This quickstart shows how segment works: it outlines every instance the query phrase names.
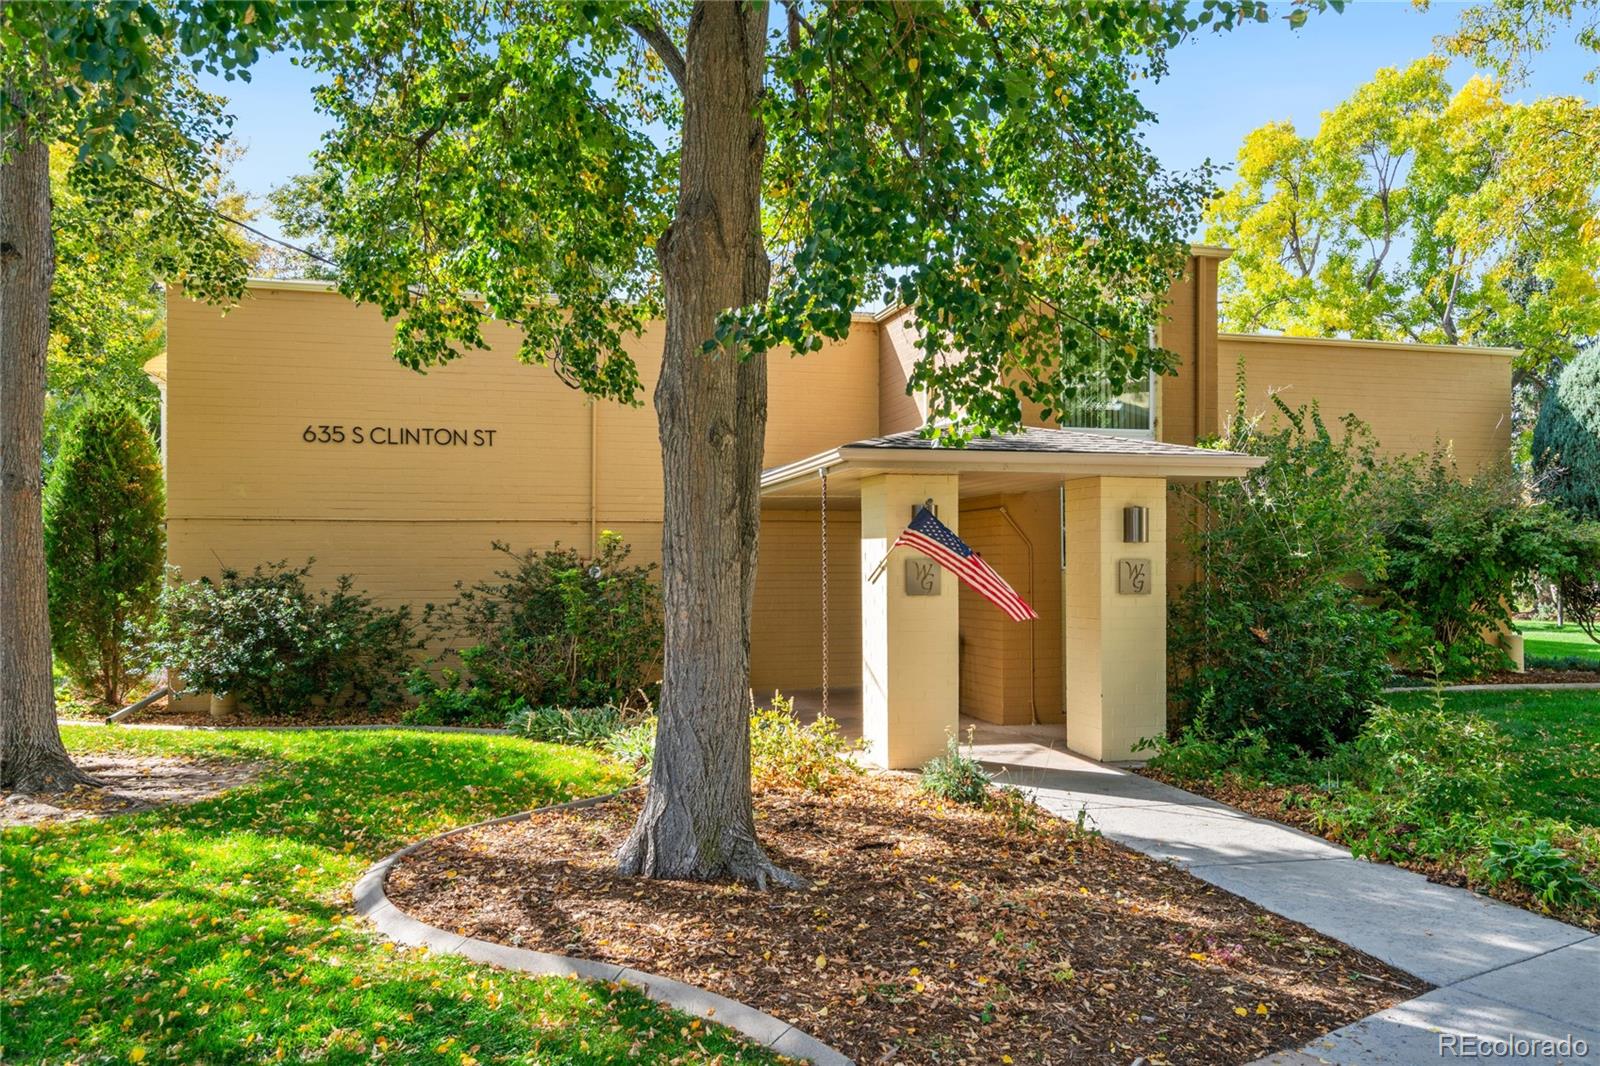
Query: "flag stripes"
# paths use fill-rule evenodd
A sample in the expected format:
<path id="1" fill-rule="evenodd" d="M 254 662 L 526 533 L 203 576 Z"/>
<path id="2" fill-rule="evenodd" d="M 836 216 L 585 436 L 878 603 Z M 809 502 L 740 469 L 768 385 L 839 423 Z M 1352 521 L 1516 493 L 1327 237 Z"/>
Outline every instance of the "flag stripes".
<path id="1" fill-rule="evenodd" d="M 891 549 L 902 546 L 910 547 L 929 557 L 998 607 L 1014 621 L 1034 620 L 1039 616 L 1002 577 L 977 553 L 945 526 L 928 509 L 923 508 L 891 545 Z"/>

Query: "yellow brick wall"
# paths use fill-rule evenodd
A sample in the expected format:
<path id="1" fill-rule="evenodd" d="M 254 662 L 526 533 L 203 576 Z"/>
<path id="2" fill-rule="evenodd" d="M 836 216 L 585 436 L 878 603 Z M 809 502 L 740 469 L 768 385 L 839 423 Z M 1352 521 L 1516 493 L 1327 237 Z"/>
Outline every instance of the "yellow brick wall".
<path id="1" fill-rule="evenodd" d="M 921 393 L 907 393 L 911 371 L 920 353 L 914 344 L 915 319 L 908 309 L 885 317 L 879 325 L 879 433 L 888 434 L 919 428 L 927 418 L 925 398 Z"/>
<path id="2" fill-rule="evenodd" d="M 751 630 L 751 684 L 760 698 L 775 690 L 789 692 L 819 688 L 822 680 L 821 525 L 818 510 L 767 509 L 763 511 L 756 593 Z M 833 688 L 855 688 L 861 684 L 861 618 L 859 558 L 860 511 L 832 508 L 828 519 L 830 683 Z"/>
<path id="3" fill-rule="evenodd" d="M 615 529 L 627 537 L 639 562 L 660 560 L 661 473 L 656 422 L 649 400 L 658 372 L 662 334 L 658 323 L 630 346 L 644 384 L 639 407 L 592 402 L 560 383 L 549 368 L 519 363 L 511 329 L 492 324 L 486 334 L 493 347 L 420 375 L 393 362 L 391 329 L 377 311 L 324 291 L 253 288 L 243 303 L 227 315 L 173 293 L 168 306 L 167 426 L 169 560 L 190 579 L 271 561 L 317 559 L 314 576 L 327 581 L 346 571 L 384 603 L 434 603 L 452 597 L 454 582 L 487 579 L 501 562 L 489 543 L 498 538 L 520 549 L 571 543 L 587 549 L 592 530 Z M 776 353 L 771 357 L 767 466 L 781 464 L 878 432 L 878 329 L 863 320 L 846 340 L 800 360 Z M 819 674 L 816 596 L 801 595 L 800 584 L 815 588 L 813 520 L 787 514 L 765 527 L 756 617 L 759 683 L 794 687 Z M 833 660 L 842 685 L 859 683 L 859 609 L 853 516 L 838 519 L 832 540 L 844 561 L 835 633 L 845 652 Z M 468 445 L 357 445 L 355 427 L 370 441 L 373 427 L 447 427 L 467 431 Z M 343 427 L 343 443 L 307 443 L 301 434 L 322 425 Z M 473 445 L 473 430 L 493 431 L 492 444 Z"/>
<path id="4" fill-rule="evenodd" d="M 1060 544 L 1058 531 L 1059 495 L 1053 491 L 974 498 L 962 502 L 962 538 L 982 555 L 1039 613 L 1037 621 L 1013 622 L 991 603 L 963 585 L 961 589 L 961 705 L 963 713 L 998 724 L 1027 724 L 1036 712 L 1039 722 L 1061 721 L 1061 643 Z M 1033 567 L 1030 580 L 1027 545 L 1001 513 L 1002 506 L 1033 544 Z"/>
<path id="5" fill-rule="evenodd" d="M 1369 425 L 1382 452 L 1403 456 L 1433 449 L 1436 441 L 1450 445 L 1464 473 L 1507 460 L 1510 444 L 1511 355 L 1507 351 L 1376 342 L 1223 335 L 1219 340 L 1218 410 L 1225 416 L 1232 411 L 1239 362 L 1243 360 L 1248 404 L 1252 413 L 1268 411 L 1273 392 L 1294 408 L 1317 401 L 1330 426 L 1346 413 L 1353 413 Z"/>

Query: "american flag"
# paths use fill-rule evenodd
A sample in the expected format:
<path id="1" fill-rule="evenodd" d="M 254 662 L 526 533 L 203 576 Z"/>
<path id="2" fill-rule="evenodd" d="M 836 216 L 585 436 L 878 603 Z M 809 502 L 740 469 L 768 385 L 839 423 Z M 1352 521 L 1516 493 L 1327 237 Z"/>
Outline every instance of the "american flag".
<path id="1" fill-rule="evenodd" d="M 913 548 L 932 559 L 951 572 L 975 591 L 995 604 L 1014 621 L 1037 619 L 1038 615 L 999 574 L 928 509 L 920 509 L 909 526 L 899 535 L 891 546 L 891 550 L 902 545 Z"/>

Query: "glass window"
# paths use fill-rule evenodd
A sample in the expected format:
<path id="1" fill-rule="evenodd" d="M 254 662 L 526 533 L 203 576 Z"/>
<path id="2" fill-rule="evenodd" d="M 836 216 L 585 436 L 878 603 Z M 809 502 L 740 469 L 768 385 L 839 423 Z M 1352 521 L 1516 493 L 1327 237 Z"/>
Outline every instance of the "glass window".
<path id="1" fill-rule="evenodd" d="M 1079 391 L 1077 400 L 1064 408 L 1060 424 L 1069 428 L 1136 433 L 1149 433 L 1153 430 L 1152 417 L 1152 398 L 1154 394 L 1154 375 L 1139 385 L 1130 384 L 1115 393 L 1109 381 L 1089 385 Z"/>

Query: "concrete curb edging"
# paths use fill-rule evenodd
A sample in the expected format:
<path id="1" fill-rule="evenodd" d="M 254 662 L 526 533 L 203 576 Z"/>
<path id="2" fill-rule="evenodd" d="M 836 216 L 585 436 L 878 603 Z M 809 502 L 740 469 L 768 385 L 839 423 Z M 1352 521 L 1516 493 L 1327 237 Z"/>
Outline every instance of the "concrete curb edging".
<path id="1" fill-rule="evenodd" d="M 474 939 L 426 924 L 405 914 L 388 899 L 385 889 L 388 874 L 396 863 L 425 846 L 475 829 L 526 820 L 538 814 L 594 806 L 642 787 L 637 785 L 617 792 L 538 808 L 459 827 L 416 842 L 394 852 L 365 871 L 352 890 L 356 912 L 371 921 L 381 935 L 401 945 L 425 947 L 436 953 L 460 955 L 480 963 L 541 976 L 562 976 L 607 983 L 629 983 L 660 1004 L 724 1026 L 777 1053 L 826 1066 L 854 1066 L 850 1058 L 790 1024 L 743 1003 L 684 983 L 610 963 L 530 950 Z"/>

